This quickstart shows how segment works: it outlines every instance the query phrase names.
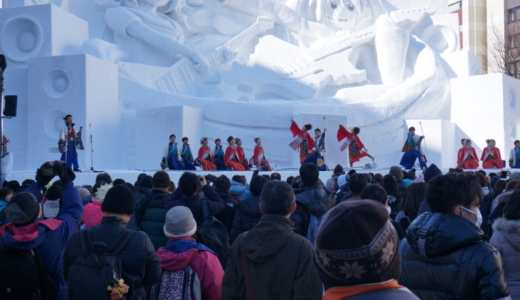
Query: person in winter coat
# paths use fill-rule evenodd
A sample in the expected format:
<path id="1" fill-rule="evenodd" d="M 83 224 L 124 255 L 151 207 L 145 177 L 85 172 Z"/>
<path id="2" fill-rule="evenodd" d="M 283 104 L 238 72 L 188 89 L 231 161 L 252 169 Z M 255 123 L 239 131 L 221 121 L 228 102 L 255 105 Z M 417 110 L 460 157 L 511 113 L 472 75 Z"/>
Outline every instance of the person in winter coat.
<path id="1" fill-rule="evenodd" d="M 210 215 L 218 215 L 225 207 L 224 202 L 211 186 L 208 185 L 204 176 L 199 177 L 195 174 L 190 172 L 184 172 L 179 181 L 179 186 L 167 203 L 165 208 L 169 209 L 176 206 L 186 206 L 190 209 L 199 227 L 203 223 L 204 217 L 201 200 L 207 200 L 208 207 Z M 203 196 L 198 194 L 203 191 Z"/>
<path id="2" fill-rule="evenodd" d="M 509 182 L 506 187 L 506 191 L 502 193 L 494 200 L 497 204 L 490 215 L 489 215 L 488 219 L 491 224 L 493 224 L 495 220 L 503 216 L 503 211 L 507 201 L 508 201 L 515 189 L 520 188 L 520 182 L 519 180 L 515 180 Z"/>
<path id="3" fill-rule="evenodd" d="M 161 267 L 163 272 L 182 272 L 185 267 L 189 265 L 198 275 L 203 299 L 212 300 L 220 300 L 222 289 L 222 281 L 224 274 L 222 267 L 217 257 L 212 250 L 202 244 L 196 242 L 194 237 L 197 229 L 197 225 L 190 210 L 186 207 L 182 206 L 177 206 L 170 209 L 166 215 L 166 221 L 164 227 L 164 232 L 169 239 L 166 245 L 162 247 L 158 250 L 157 255 L 161 262 Z M 169 294 L 174 293 L 182 293 L 182 286 L 176 286 L 171 283 L 164 282 L 164 276 L 161 286 L 166 288 L 164 291 Z M 155 299 L 153 296 L 149 299 Z"/>
<path id="4" fill-rule="evenodd" d="M 83 212 L 83 208 L 78 191 L 74 187 L 75 173 L 69 168 L 58 171 L 62 185 L 62 205 L 60 215 L 56 218 L 42 220 L 42 209 L 34 195 L 28 192 L 16 194 L 5 209 L 7 218 L 10 222 L 0 228 L 0 248 L 7 246 L 18 249 L 31 249 L 38 248 L 49 274 L 59 286 L 58 300 L 67 300 L 67 284 L 65 280 L 62 262 L 63 258 L 63 250 L 68 240 L 78 228 Z M 54 176 L 50 177 L 42 176 L 40 168 L 37 172 L 37 181 L 30 186 L 27 191 L 35 190 L 39 191 L 51 181 Z"/>
<path id="5" fill-rule="evenodd" d="M 400 282 L 411 290 L 416 295 L 423 300 L 436 299 L 502 299 L 509 296 L 500 253 L 492 246 L 485 242 L 485 237 L 480 227 L 479 206 L 483 198 L 482 190 L 475 175 L 449 173 L 449 174 L 433 178 L 428 184 L 426 198 L 432 212 L 420 215 L 410 226 L 407 231 L 407 238 L 401 243 L 402 271 Z"/>
<path id="6" fill-rule="evenodd" d="M 251 192 L 250 194 L 249 186 L 246 182 L 246 180 L 244 176 L 236 175 L 232 177 L 232 181 L 230 190 L 230 194 L 235 197 L 237 197 L 240 201 L 243 200 L 247 199 L 251 197 Z"/>
<path id="7" fill-rule="evenodd" d="M 0 189 L 0 226 L 4 224 L 5 220 L 6 220 L 5 209 L 10 201 L 10 199 L 14 196 L 14 192 L 11 188 L 5 187 Z"/>
<path id="8" fill-rule="evenodd" d="M 103 213 L 101 210 L 102 203 L 106 194 L 111 187 L 112 189 L 112 184 L 104 184 L 97 189 L 95 197 L 93 198 L 91 202 L 84 206 L 84 211 L 83 216 L 81 221 L 83 229 L 87 228 L 91 228 L 98 225 L 101 221 L 103 217 Z"/>
<path id="9" fill-rule="evenodd" d="M 426 184 L 423 182 L 416 182 L 409 187 L 405 197 L 402 206 L 402 210 L 398 214 L 395 221 L 400 224 L 405 233 L 409 226 L 417 217 L 421 202 L 425 200 L 426 190 Z"/>
<path id="10" fill-rule="evenodd" d="M 396 182 L 401 193 L 401 194 L 405 194 L 408 187 L 404 182 L 403 179 L 403 175 L 402 168 L 399 166 L 392 166 L 390 170 L 388 175 L 391 175 L 395 177 L 396 181 Z"/>
<path id="11" fill-rule="evenodd" d="M 237 210 L 238 202 L 232 199 L 230 193 L 230 189 L 231 183 L 228 177 L 224 175 L 219 176 L 214 182 L 214 188 L 216 193 L 218 194 L 225 204 L 225 208 L 220 213 L 215 216 L 219 221 L 225 225 L 228 231 L 228 234 L 230 234 L 233 223 L 233 220 Z"/>
<path id="12" fill-rule="evenodd" d="M 122 264 L 122 278 L 129 289 L 125 299 L 130 300 L 142 300 L 146 299 L 146 288 L 160 281 L 161 277 L 161 272 L 160 263 L 152 243 L 145 232 L 136 231 L 127 243 L 118 254 Z M 123 233 L 128 222 L 135 209 L 135 201 L 134 192 L 125 185 L 117 185 L 110 189 L 107 193 L 102 205 L 102 210 L 104 214 L 101 224 L 89 229 L 85 229 L 92 235 L 93 242 L 100 242 L 110 245 Z M 66 279 L 68 277 L 69 267 L 83 254 L 81 238 L 81 232 L 76 232 L 70 239 L 66 247 L 63 259 Z"/>
<path id="13" fill-rule="evenodd" d="M 148 234 L 148 236 L 152 242 L 156 251 L 162 246 L 164 246 L 168 240 L 164 233 L 165 216 L 168 211 L 166 204 L 171 198 L 171 194 L 169 193 L 170 181 L 169 175 L 164 171 L 158 171 L 153 175 L 152 183 L 154 188 L 151 193 L 141 199 L 136 207 L 136 221 L 138 228 Z"/>
<path id="14" fill-rule="evenodd" d="M 259 223 L 248 232 L 239 236 L 233 244 L 228 266 L 225 273 L 222 286 L 222 300 L 241 299 L 291 299 L 312 300 L 321 299 L 323 289 L 316 272 L 314 264 L 314 250 L 310 242 L 303 237 L 293 232 L 293 223 L 289 217 L 296 209 L 295 196 L 293 191 L 289 185 L 280 181 L 272 181 L 265 185 L 260 197 L 260 205 L 263 215 Z"/>
<path id="15" fill-rule="evenodd" d="M 507 202 L 504 211 L 504 217 L 496 220 L 493 224 L 493 228 L 494 232 L 489 243 L 492 245 L 500 252 L 505 270 L 505 276 L 512 300 L 516 300 L 520 299 L 520 267 L 518 263 L 518 257 L 520 257 L 520 190 L 516 190 Z"/>
<path id="16" fill-rule="evenodd" d="M 390 216 L 393 221 L 396 217 L 401 208 L 403 201 L 403 197 L 406 193 L 406 191 L 403 193 L 399 187 L 397 180 L 393 175 L 385 175 L 383 178 L 383 187 L 386 191 L 388 195 L 388 202 L 391 208 L 391 214 Z"/>
<path id="17" fill-rule="evenodd" d="M 384 205 L 388 212 L 389 217 L 391 213 L 391 209 L 388 203 L 388 196 L 384 188 L 376 184 L 372 184 L 363 189 L 361 195 L 361 199 L 366 200 L 371 200 L 376 201 Z M 400 224 L 390 218 L 389 220 L 392 224 L 398 235 L 399 240 L 405 239 L 405 234 Z"/>
<path id="18" fill-rule="evenodd" d="M 333 173 L 330 179 L 327 180 L 326 184 L 326 188 L 331 192 L 333 192 L 337 190 L 340 186 L 338 183 L 338 179 L 340 176 L 345 174 L 345 172 L 343 168 L 339 163 L 334 169 Z"/>
<path id="19" fill-rule="evenodd" d="M 389 221 L 389 215 L 385 206 L 375 201 L 360 200 L 343 202 L 328 212 L 322 221 L 317 238 L 315 263 L 319 277 L 326 289 L 323 300 L 340 300 L 344 299 L 355 300 L 369 299 L 386 300 L 415 300 L 419 299 L 409 290 L 398 283 L 401 272 L 401 261 L 398 235 Z M 384 188 L 378 187 L 384 192 Z"/>
<path id="20" fill-rule="evenodd" d="M 263 215 L 259 207 L 260 201 L 260 195 L 264 186 L 269 182 L 265 177 L 261 176 L 255 176 L 251 181 L 250 187 L 253 197 L 249 199 L 238 202 L 238 206 L 237 211 L 234 218 L 230 238 L 231 243 L 242 233 L 249 230 L 255 226 Z"/>
<path id="21" fill-rule="evenodd" d="M 342 200 L 340 199 L 346 198 L 350 193 L 350 191 L 348 185 L 347 176 L 349 176 L 345 174 L 339 176 L 337 181 L 338 183 L 338 189 L 336 192 L 336 201 L 338 205 L 340 201 Z"/>
<path id="22" fill-rule="evenodd" d="M 366 175 L 362 174 L 355 173 L 350 176 L 348 180 L 348 186 L 350 193 L 342 198 L 340 201 L 341 202 L 349 200 L 349 201 L 356 200 L 361 200 L 360 195 L 362 190 L 368 185 L 368 181 Z"/>
<path id="23" fill-rule="evenodd" d="M 319 179 L 319 168 L 314 164 L 303 164 L 300 168 L 299 172 L 303 184 L 300 189 L 295 190 L 297 207 L 295 212 L 291 215 L 291 219 L 294 223 L 294 232 L 306 237 L 307 236 L 309 224 L 312 216 L 320 218 L 329 210 L 336 205 L 336 199 L 334 195 L 325 189 L 325 188 Z"/>

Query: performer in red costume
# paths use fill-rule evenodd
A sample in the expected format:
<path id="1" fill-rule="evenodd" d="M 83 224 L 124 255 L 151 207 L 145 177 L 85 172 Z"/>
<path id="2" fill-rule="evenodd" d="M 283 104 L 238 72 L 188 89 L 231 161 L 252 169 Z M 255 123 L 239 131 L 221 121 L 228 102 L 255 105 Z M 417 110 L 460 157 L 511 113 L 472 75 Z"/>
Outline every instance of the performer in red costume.
<path id="1" fill-rule="evenodd" d="M 479 166 L 479 162 L 477 154 L 475 150 L 472 146 L 472 144 L 471 140 L 467 139 L 462 139 L 461 142 L 463 147 L 458 151 L 458 161 L 457 168 L 464 169 L 477 169 Z"/>
<path id="2" fill-rule="evenodd" d="M 360 128 L 354 127 L 352 133 L 347 130 L 343 125 L 339 125 L 339 129 L 337 135 L 338 143 L 345 139 L 347 140 L 341 146 L 340 150 L 343 151 L 347 148 L 349 148 L 349 154 L 350 166 L 352 167 L 354 162 L 358 162 L 361 158 L 365 157 L 369 157 L 373 160 L 375 158 L 368 154 L 367 150 L 366 150 L 364 145 L 358 136 L 360 132 Z"/>
<path id="3" fill-rule="evenodd" d="M 483 161 L 483 168 L 486 169 L 499 169 L 503 168 L 503 164 L 499 148 L 495 147 L 496 143 L 494 139 L 490 139 L 486 141 L 488 146 L 488 147 L 484 148 L 482 154 L 481 161 Z"/>
<path id="4" fill-rule="evenodd" d="M 290 145 L 294 150 L 300 152 L 300 163 L 304 163 L 307 157 L 314 153 L 314 149 L 313 151 L 314 145 L 314 141 L 312 136 L 307 132 L 312 129 L 312 124 L 306 124 L 301 129 L 293 119 L 290 129 L 294 137 L 296 138 Z"/>
<path id="5" fill-rule="evenodd" d="M 236 138 L 235 140 L 236 146 L 236 150 L 238 157 L 240 163 L 244 166 L 245 170 L 250 170 L 249 161 L 246 159 L 244 149 L 240 146 L 242 146 L 242 142 L 240 138 Z"/>
<path id="6" fill-rule="evenodd" d="M 197 161 L 199 162 L 203 169 L 204 170 L 209 170 L 213 171 L 217 170 L 212 153 L 211 149 L 208 145 L 208 138 L 204 137 L 200 140 L 202 145 L 199 150 L 198 155 Z"/>
<path id="7" fill-rule="evenodd" d="M 272 171 L 272 169 L 270 165 L 268 160 L 266 160 L 264 151 L 262 145 L 261 147 L 262 142 L 260 138 L 255 138 L 256 147 L 254 148 L 253 163 L 257 168 L 259 170 L 268 171 Z"/>
<path id="8" fill-rule="evenodd" d="M 229 145 L 226 149 L 225 155 L 224 158 L 224 164 L 228 169 L 229 170 L 240 171 L 244 171 L 245 169 L 243 165 L 239 162 L 237 151 L 236 152 L 235 140 L 231 135 L 227 140 L 229 144 Z"/>

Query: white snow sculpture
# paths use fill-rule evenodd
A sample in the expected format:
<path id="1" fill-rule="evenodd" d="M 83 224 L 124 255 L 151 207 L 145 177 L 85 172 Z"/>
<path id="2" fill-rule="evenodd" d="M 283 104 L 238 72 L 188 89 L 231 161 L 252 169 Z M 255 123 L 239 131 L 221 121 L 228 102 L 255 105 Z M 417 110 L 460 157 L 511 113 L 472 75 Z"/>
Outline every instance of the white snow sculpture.
<path id="1" fill-rule="evenodd" d="M 221 138 L 228 134 L 251 140 L 257 136 L 268 136 L 265 145 L 273 162 L 282 167 L 293 167 L 297 165 L 294 153 L 288 147 L 290 118 L 320 120 L 324 115 L 337 116 L 334 122 L 347 122 L 348 127 L 361 127 L 364 142 L 383 167 L 398 162 L 397 152 L 402 147 L 406 119 L 436 119 L 442 111 L 448 111 L 450 84 L 440 54 L 444 55 L 459 50 L 458 23 L 452 26 L 451 21 L 457 16 L 448 14 L 445 0 L 111 0 L 88 0 L 105 15 L 84 12 L 81 18 L 89 23 L 91 39 L 84 41 L 80 51 L 118 65 L 120 112 L 122 127 L 131 129 L 117 146 L 124 160 L 120 167 L 131 168 L 135 148 L 133 127 L 136 122 L 136 111 L 145 108 L 159 108 L 169 106 L 188 106 L 201 112 L 200 119 L 194 120 L 206 136 Z M 73 13 L 81 8 L 80 1 L 36 0 L 20 0 L 29 5 L 47 2 L 69 4 L 60 6 Z M 190 136 L 193 141 L 200 137 Z M 328 125 L 331 130 L 337 125 Z"/>

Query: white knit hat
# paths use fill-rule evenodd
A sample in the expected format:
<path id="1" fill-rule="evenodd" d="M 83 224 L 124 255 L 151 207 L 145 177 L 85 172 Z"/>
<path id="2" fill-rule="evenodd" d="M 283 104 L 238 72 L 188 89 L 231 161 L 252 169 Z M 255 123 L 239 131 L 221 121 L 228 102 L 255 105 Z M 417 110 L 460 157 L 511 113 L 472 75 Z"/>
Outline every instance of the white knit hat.
<path id="1" fill-rule="evenodd" d="M 194 235 L 197 229 L 197 225 L 195 220 L 190 209 L 184 206 L 177 206 L 172 208 L 167 212 L 165 220 L 164 231 L 166 237 L 171 238 L 186 237 L 190 237 Z"/>

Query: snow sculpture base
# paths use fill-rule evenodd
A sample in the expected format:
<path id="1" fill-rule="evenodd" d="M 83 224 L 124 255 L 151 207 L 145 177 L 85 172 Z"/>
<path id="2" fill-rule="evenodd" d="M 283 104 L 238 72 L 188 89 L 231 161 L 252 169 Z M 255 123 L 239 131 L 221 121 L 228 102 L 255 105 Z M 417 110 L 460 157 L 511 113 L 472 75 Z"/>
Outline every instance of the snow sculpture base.
<path id="1" fill-rule="evenodd" d="M 479 154 L 483 148 L 486 148 L 486 139 L 496 139 L 496 145 L 501 151 L 502 157 L 508 157 L 509 152 L 513 146 L 513 142 L 519 138 L 520 130 L 520 81 L 502 74 L 493 74 L 453 79 L 451 80 L 452 90 L 452 121 L 458 125 L 457 138 L 458 142 L 462 138 L 469 138 L 473 140 L 473 145 Z"/>
<path id="2" fill-rule="evenodd" d="M 137 111 L 135 125 L 135 157 L 139 159 L 135 160 L 136 167 L 140 169 L 158 169 L 168 143 L 170 134 L 175 134 L 179 147 L 182 143 L 182 138 L 187 136 L 190 140 L 190 146 L 194 156 L 197 155 L 200 144 L 199 142 L 201 133 L 200 126 L 202 119 L 202 111 L 186 106 L 173 106 L 159 108 L 141 109 Z M 214 139 L 210 139 L 210 146 L 214 146 Z"/>
<path id="3" fill-rule="evenodd" d="M 60 156 L 57 146 L 59 132 L 64 124 L 63 117 L 67 114 L 72 114 L 77 125 L 76 130 L 83 125 L 83 142 L 86 150 L 78 151 L 78 160 L 81 168 L 90 169 L 90 144 L 87 133 L 92 134 L 95 152 L 95 162 L 103 161 L 103 168 L 119 168 L 121 159 L 118 146 L 121 142 L 119 138 L 121 114 L 118 99 L 118 70 L 117 65 L 86 55 L 75 55 L 73 56 L 45 57 L 33 59 L 29 62 L 28 83 L 30 87 L 28 97 L 28 124 L 31 128 L 28 132 L 27 139 L 27 160 L 29 169 L 41 165 L 43 161 L 57 160 Z M 86 130 L 89 123 L 93 124 L 91 132 Z"/>

